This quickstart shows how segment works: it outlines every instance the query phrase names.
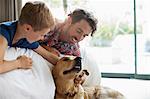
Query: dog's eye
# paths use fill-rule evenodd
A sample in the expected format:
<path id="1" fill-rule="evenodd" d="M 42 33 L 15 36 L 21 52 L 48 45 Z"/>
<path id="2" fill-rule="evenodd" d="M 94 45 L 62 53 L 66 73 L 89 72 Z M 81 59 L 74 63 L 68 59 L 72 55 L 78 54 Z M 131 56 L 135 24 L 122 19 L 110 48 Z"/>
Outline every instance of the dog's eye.
<path id="1" fill-rule="evenodd" d="M 62 60 L 64 61 L 69 61 L 70 59 L 71 58 L 67 57 Z"/>

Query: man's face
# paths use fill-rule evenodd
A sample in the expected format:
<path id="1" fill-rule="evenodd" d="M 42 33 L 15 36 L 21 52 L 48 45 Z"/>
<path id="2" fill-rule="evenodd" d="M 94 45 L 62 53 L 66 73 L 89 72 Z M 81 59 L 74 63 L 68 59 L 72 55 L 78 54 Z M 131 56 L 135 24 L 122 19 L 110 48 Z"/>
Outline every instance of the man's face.
<path id="1" fill-rule="evenodd" d="M 68 26 L 64 31 L 64 36 L 63 40 L 69 42 L 69 43 L 73 43 L 73 44 L 78 42 L 82 40 L 92 32 L 90 31 L 92 31 L 90 26 L 88 22 L 87 21 L 83 19 L 84 20 L 80 20 L 80 21 L 73 24 L 68 25 Z"/>

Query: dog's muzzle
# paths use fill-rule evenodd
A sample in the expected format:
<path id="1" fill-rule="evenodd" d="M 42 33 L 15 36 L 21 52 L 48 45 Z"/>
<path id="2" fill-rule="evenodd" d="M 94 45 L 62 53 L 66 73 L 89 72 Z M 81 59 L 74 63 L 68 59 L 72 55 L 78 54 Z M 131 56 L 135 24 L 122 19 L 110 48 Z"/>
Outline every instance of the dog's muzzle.
<path id="1" fill-rule="evenodd" d="M 77 57 L 74 59 L 75 63 L 73 64 L 73 68 L 69 70 L 64 71 L 63 74 L 67 74 L 72 71 L 80 72 L 80 71 L 82 68 L 81 57 Z"/>
<path id="2" fill-rule="evenodd" d="M 74 69 L 78 70 L 79 72 L 82 68 L 81 57 L 76 57 L 75 60 L 75 64 Z"/>

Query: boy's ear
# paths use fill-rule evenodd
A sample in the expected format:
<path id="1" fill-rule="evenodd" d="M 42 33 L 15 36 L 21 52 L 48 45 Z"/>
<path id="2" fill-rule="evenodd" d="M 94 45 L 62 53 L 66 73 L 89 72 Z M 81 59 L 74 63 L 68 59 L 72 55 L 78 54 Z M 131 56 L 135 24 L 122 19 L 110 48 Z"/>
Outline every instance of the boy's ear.
<path id="1" fill-rule="evenodd" d="M 28 32 L 33 31 L 34 31 L 31 25 L 27 24 L 24 24 L 24 30 Z"/>

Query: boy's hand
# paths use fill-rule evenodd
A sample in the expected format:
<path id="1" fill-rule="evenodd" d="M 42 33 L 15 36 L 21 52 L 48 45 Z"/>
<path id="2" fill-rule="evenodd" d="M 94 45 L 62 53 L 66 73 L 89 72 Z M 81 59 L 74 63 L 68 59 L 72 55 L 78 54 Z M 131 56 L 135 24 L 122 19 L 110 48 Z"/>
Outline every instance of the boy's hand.
<path id="1" fill-rule="evenodd" d="M 19 65 L 18 68 L 21 69 L 30 69 L 32 66 L 32 59 L 24 55 L 22 56 L 20 56 L 16 59 L 19 61 Z"/>

